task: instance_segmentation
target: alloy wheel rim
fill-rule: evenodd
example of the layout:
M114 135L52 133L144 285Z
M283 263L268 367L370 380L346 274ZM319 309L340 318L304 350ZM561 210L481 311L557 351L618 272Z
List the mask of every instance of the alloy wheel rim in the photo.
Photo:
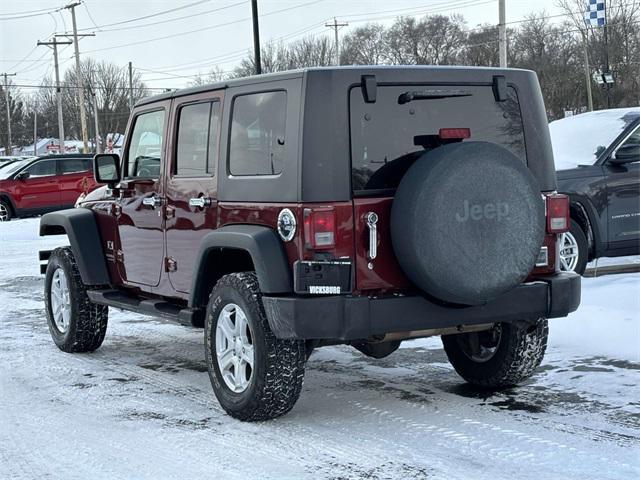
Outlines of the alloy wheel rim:
M52 278L50 290L51 308L55 326L60 333L65 333L68 329L71 316L70 293L66 276L62 268L58 267L54 272Z
M9 217L9 213L7 208L4 204L0 203L0 221L7 221Z
M254 362L254 356L253 336L245 313L238 305L231 303L226 305L219 314L216 329L216 354L219 370L227 387L235 393L241 393L247 389L253 376Z
M559 253L561 270L566 271L575 271L578 262L579 254L578 245L576 239L569 231L563 234L560 252L560 255Z

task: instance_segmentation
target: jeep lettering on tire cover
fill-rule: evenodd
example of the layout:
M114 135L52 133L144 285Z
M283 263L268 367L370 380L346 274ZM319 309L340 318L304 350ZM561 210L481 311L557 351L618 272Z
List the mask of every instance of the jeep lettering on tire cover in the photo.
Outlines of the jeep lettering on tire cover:
M394 250L403 271L414 284L426 293L443 301L466 305L478 305L495 298L520 284L532 270L543 240L544 230L544 207L539 186L523 162L505 148L486 142L463 142L444 146L426 153L416 161L404 176L397 190L392 209L391 230Z

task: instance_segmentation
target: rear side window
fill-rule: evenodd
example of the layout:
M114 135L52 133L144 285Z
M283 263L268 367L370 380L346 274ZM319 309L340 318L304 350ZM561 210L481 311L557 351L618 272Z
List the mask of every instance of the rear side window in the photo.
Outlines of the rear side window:
M508 100L496 103L491 86L468 86L398 85L378 87L376 103L365 103L361 88L353 88L350 93L350 110L352 167L352 185L354 192L366 193L373 190L395 190L405 172L423 153L453 141L486 141L505 147L526 163L526 158L522 120L515 90L509 86ZM448 139L440 137L441 129L461 129L470 134L468 139Z
M61 169L61 173L66 174L82 172L88 171L90 168L90 159L60 159Z
M179 117L176 163L174 169L174 174L181 176L209 176L214 174L217 161L217 153L219 114L220 102L207 102L181 107Z
M287 95L285 91L276 91L238 96L234 99L232 108L229 157L229 167L231 175L276 175L282 172L285 155L285 135Z
M137 177L158 178L160 173L160 166L163 149L164 121L165 115L164 110L160 110L141 114L135 120L131 142L128 149L127 160L128 161L127 172L129 178Z
M25 171L29 173L30 178L37 177L47 176L51 176L56 174L56 164L57 160L53 159L45 160L39 161L27 168Z

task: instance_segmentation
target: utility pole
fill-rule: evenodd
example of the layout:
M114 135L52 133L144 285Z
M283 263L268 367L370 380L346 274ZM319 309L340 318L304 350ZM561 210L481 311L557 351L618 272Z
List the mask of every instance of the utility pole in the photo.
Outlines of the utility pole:
M505 4L506 0L499 0L499 21L498 25L499 41L499 58L500 68L507 68L507 47L506 24L506 8Z
M132 62L128 62L129 82L129 103L130 113L133 109L133 73Z
M257 0L251 0L252 12L253 33L254 49L254 55L255 71L256 75L260 75L262 73L261 62L260 39L259 36L259 30L258 11Z
M5 150L6 155L12 155L13 151L12 143L11 120L11 112L9 100L8 87L8 76L16 76L16 73L11 74L5 73L1 74L4 78L4 83L5 97L7 120L8 144Z
M101 153L100 143L99 128L98 113L98 109L97 92L90 87L90 93L93 98L94 117L95 137L95 154Z
M58 119L59 141L59 153L65 153L65 139L62 104L62 97L60 85L58 54L57 45L69 45L74 42L68 41L59 41L55 37L49 42L37 42L38 46L43 45L52 48L54 56L54 63L56 86L56 95Z
M34 151L33 156L37 155L37 105L38 104L34 105L34 125L33 129L34 145Z
M325 27L329 27L334 29L335 41L335 65L340 65L339 37L338 32L339 28L344 27L350 25L346 22L338 22L336 18L334 17L333 23L325 23Z
M73 33L72 37L74 42L75 52L76 73L78 81L78 95L80 107L80 115L83 144L83 152L88 154L88 136L86 114L84 102L84 86L82 80L80 62L79 52L78 37L95 36L95 34L86 34L78 35L75 12L75 8L81 4L79 1L68 5L63 8L71 10ZM69 35L57 35L62 36L69 37Z

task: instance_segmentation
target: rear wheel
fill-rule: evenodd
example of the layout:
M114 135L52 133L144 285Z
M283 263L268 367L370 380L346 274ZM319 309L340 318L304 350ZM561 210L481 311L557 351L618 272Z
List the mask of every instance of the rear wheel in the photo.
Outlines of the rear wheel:
M12 216L12 210L10 205L7 201L3 199L4 200L0 200L0 221L7 221L11 220Z
M575 220L571 220L570 230L563 234L562 243L559 255L561 270L566 271L574 271L580 275L584 274L588 258L588 244L586 236L580 225Z
M492 388L499 388L513 386L530 377L541 363L546 349L548 334L547 319L540 319L530 323L498 323L491 330L443 336L442 340L444 348L450 362L458 374L468 382L479 387Z
M55 249L51 254L47 268L45 280L45 299L46 315L50 333L55 344L62 350L69 353L95 351L102 343L106 333L108 318L108 307L92 303L87 296L87 288L83 283L73 253L69 247Z
M263 307L256 274L251 272L229 274L221 278L215 286L208 304L205 331L205 352L209 374L215 395L226 412L236 418L246 421L260 421L279 417L291 410L299 397L303 382L306 357L305 341L277 339L271 331Z

